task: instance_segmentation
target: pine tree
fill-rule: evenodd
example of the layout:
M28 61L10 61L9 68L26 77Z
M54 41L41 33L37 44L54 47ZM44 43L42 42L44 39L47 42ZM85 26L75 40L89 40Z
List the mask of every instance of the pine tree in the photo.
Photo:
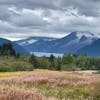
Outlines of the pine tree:
M0 46L0 55L3 56L15 56L16 54L15 50L14 50L12 45L9 41L9 43L4 43L4 44Z
M55 69L56 65L54 54L53 56L52 53L49 59L49 60L51 64L51 65L50 69L53 70Z
M59 70L60 72L61 68L62 63L61 58L58 57L57 62L57 66L56 70Z
M35 55L33 53L29 59L29 61L33 66L35 68L39 68L39 63Z

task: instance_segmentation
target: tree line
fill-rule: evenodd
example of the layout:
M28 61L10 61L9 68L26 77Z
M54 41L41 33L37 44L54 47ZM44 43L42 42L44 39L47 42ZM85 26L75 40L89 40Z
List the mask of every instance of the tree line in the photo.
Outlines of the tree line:
M11 43L12 42L7 42L9 43L5 43L1 45L0 46L0 56L13 56L17 58L21 57L20 56L20 53L17 53L14 49Z
M97 57L90 57L85 55L81 55L69 54L71 53L67 54L64 54L63 57L56 57L53 55L52 55L49 57L44 57L46 56L40 57L38 57L34 55L35 54L29 56L23 55L20 54L15 52L11 43L7 43L7 44L0 45L0 71L27 71L25 70L29 71L35 69L41 69L58 70L74 70L72 71L77 70L100 70L100 57L96 58Z
M83 55L66 54L65 54L64 54L62 58L60 57L56 58L56 57L52 55L49 57L44 57L46 56L42 57L36 57L35 55L31 55L29 59L30 63L32 64L34 68L40 68L44 69L57 70L100 70L100 58L91 57Z

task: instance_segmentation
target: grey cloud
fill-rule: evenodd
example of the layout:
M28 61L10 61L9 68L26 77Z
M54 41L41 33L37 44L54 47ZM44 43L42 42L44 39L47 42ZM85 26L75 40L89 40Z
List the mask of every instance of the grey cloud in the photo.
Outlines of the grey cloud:
M51 8L49 9L54 8L55 10L56 6L58 0L47 0L49 1L45 0L8 0L10 1L6 0L0 0L0 4L3 5L13 5L18 7L19 8L28 8L32 9L39 8Z
M41 16L38 16L34 14L28 12L24 12L26 13L23 13L19 15L15 16L13 14L9 20L13 25L16 25L20 27L30 27L34 26L36 28L35 26L38 26L36 27L40 26L44 26L48 23L46 21L41 18Z
M0 33L4 33L9 34L13 33L18 34L31 34L36 33L37 35L41 35L41 34L45 36L46 33L50 36L51 33L59 34L64 34L71 31L88 31L96 33L100 33L100 28L99 30L100 24L100 0L0 0Z
M5 6L1 5L0 8L0 19L5 21L6 20L7 20L10 15L9 11L8 10L8 6Z
M20 9L21 8L34 9L38 8L47 9L56 9L54 10L59 9L61 10L66 9L71 6L71 7L76 8L78 8L80 12L80 13L92 16L97 16L99 15L100 5L100 0L47 0L49 1L45 0L0 0L0 5L16 6L16 7Z
M88 16L98 16L100 13L100 0L60 0L60 6L64 8L67 8L69 6L70 8L70 6L74 8L78 8L79 12L82 14L84 14Z

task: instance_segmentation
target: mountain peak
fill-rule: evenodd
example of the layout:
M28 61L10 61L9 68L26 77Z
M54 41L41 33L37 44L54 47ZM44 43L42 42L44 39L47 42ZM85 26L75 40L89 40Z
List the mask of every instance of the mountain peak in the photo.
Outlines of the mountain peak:
M80 39L80 41L85 41L87 38L84 34Z
M76 32L72 32L65 37L76 38L77 38Z
M87 38L94 38L95 37L94 34L87 31L77 31L76 33L77 37L81 38L81 37L85 36Z

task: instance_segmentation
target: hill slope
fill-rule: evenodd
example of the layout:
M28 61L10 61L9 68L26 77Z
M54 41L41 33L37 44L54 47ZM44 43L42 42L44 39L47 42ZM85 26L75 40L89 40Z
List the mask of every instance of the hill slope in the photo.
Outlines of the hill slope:
M77 54L85 54L91 56L100 56L100 39L97 40L93 42L93 43L82 48L77 51Z

